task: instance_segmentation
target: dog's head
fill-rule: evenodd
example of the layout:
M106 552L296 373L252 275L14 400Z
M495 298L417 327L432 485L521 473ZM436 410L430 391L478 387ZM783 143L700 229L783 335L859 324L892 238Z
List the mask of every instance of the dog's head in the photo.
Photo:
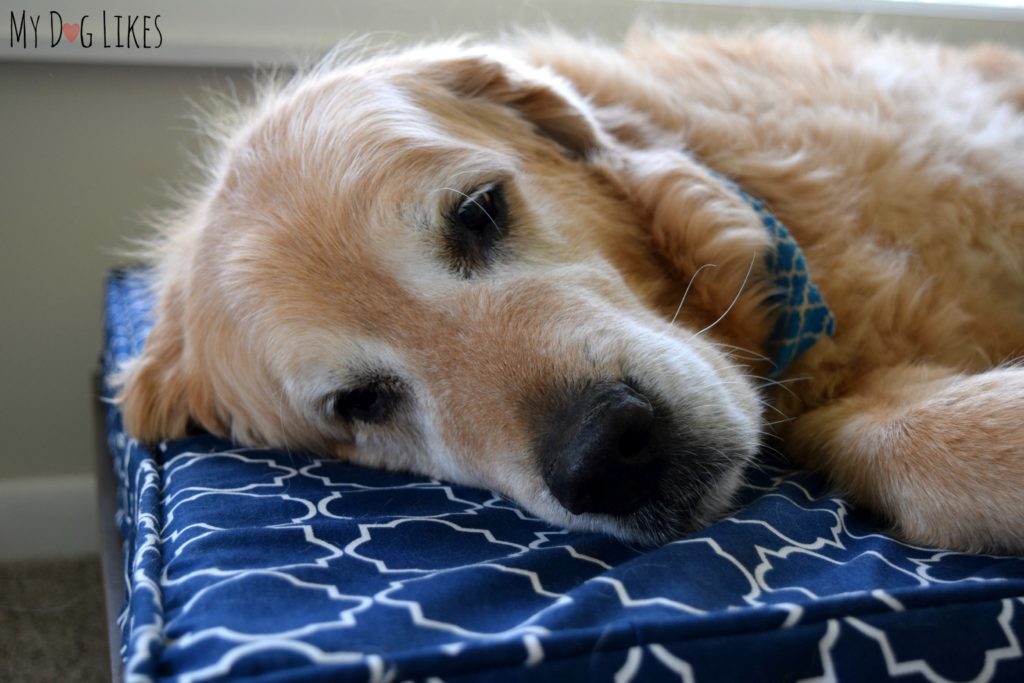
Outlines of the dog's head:
M724 510L758 444L761 406L749 379L696 326L669 321L684 283L655 248L650 235L651 211L614 177L615 142L586 103L562 80L505 56L453 47L427 49L317 72L271 97L229 138L204 194L166 238L157 262L158 318L142 354L122 374L121 402L129 431L145 441L178 436L193 422L246 443L311 449L375 467L403 470L494 489L554 523L644 541L663 541L706 523Z

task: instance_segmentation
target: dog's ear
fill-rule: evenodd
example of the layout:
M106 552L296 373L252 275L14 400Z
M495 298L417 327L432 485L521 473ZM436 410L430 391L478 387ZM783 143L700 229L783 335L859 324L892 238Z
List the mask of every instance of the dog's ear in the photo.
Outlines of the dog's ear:
M148 335L142 353L123 367L113 381L120 388L115 399L122 412L125 427L129 434L145 443L180 437L186 434L190 423L194 422L215 433L224 433L224 425L214 408L212 388L207 378L189 363L183 321L183 303L179 287L172 286L160 294L155 325Z
M564 79L548 70L528 65L507 54L496 52L467 52L460 55L435 61L428 72L432 78L460 96L486 99L512 108L524 119L532 124L537 132L557 143L572 157L582 158L607 145L607 138L596 119L589 103Z

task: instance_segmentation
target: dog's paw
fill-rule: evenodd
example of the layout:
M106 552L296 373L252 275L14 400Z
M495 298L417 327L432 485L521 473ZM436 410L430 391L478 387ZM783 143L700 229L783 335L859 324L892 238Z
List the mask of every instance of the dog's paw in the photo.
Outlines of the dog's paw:
M795 422L791 433L793 449L806 463L823 469L831 479L854 498L892 521L899 536L912 543L968 551L1024 553L1024 368L1002 368L975 375L943 375L941 371L916 367L888 371L872 379L864 392L807 413Z

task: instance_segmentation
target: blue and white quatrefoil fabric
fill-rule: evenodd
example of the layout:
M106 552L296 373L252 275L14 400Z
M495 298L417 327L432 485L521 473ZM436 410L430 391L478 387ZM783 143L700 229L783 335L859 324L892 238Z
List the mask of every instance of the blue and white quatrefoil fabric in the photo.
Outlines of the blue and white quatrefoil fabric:
M752 471L735 514L704 530L659 548L630 547L605 536L554 529L492 492L407 475L379 472L283 451L246 449L203 434L147 449L125 434L117 409L107 408L109 447L119 486L127 594L121 621L127 681L525 681L874 681L890 678L908 683L1024 681L1024 559L959 554L898 543L812 476L798 473L767 457ZM151 303L139 274L115 273L107 284L105 370L139 352L145 340Z

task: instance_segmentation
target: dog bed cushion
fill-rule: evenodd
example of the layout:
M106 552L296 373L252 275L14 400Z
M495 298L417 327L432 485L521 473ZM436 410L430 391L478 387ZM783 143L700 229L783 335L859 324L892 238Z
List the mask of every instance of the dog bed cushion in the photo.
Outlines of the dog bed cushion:
M601 535L570 532L547 525L495 493L418 477L370 470L290 452L243 448L205 434L146 448L124 432L119 411L107 402L108 443L119 486L119 524L123 534L127 596L121 620L126 679L136 681L524 680L536 681L875 680L888 676L910 682L1024 680L1024 559L953 553L901 544L813 476L793 471L767 455L750 474L738 512L705 530L659 548L634 547ZM106 286L105 376L141 350L150 324L152 302L143 272L129 270L112 274Z

